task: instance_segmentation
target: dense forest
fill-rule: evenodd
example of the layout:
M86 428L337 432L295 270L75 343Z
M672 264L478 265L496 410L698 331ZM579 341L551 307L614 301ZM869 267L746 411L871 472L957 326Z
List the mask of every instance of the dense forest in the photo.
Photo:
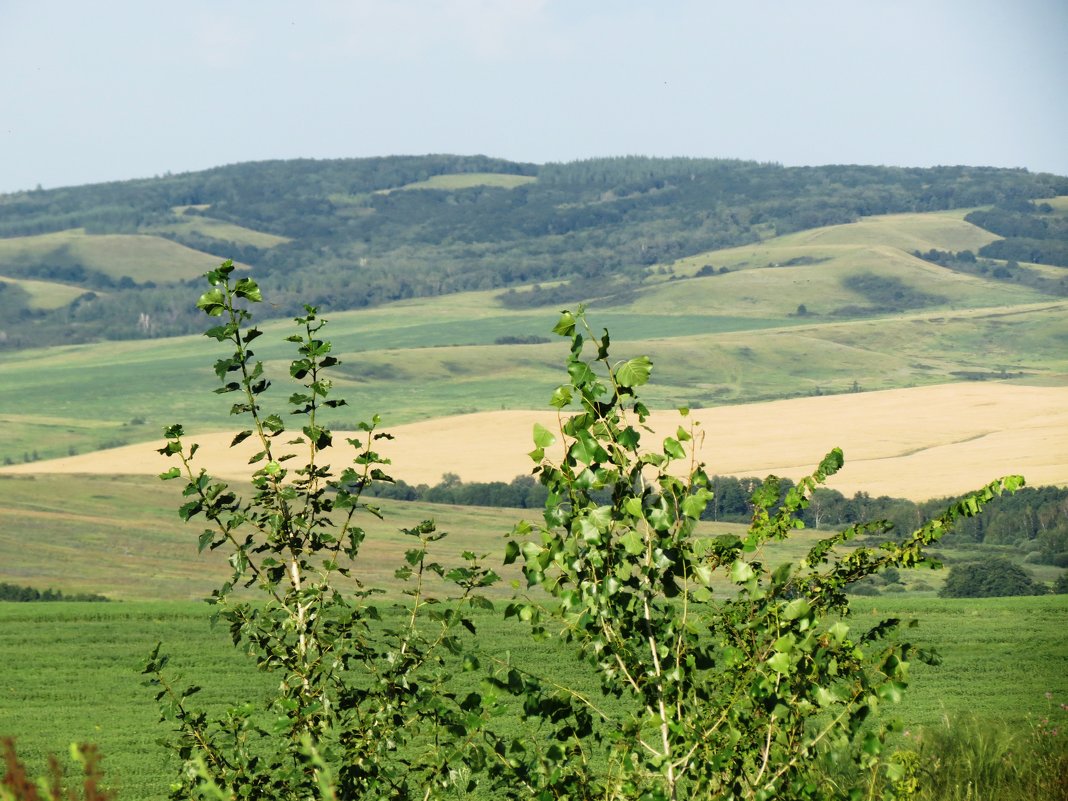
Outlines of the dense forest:
M732 160L613 158L544 165L514 163L478 156L422 156L366 159L273 161L232 165L196 173L0 196L0 245L33 242L33 246L0 249L0 278L48 280L78 291L60 306L35 306L22 284L0 280L0 313L6 321L0 347L181 334L200 330L193 302L200 282L145 270L136 275L116 275L88 262L66 243L45 235L80 229L91 235L147 235L248 266L271 299L275 315L288 316L310 302L326 311L364 307L398 299L478 289L500 289L503 302L516 306L555 301L552 288L533 293L507 290L538 282L566 282L567 295L593 294L606 305L625 301L658 264L712 249L749 243L770 235L853 221L864 215L984 207L968 219L1006 238L984 248L981 257L1068 265L1068 237L1062 217L1054 221L1040 199L1068 193L1068 178L1017 170L975 167L901 168L853 166L795 167Z

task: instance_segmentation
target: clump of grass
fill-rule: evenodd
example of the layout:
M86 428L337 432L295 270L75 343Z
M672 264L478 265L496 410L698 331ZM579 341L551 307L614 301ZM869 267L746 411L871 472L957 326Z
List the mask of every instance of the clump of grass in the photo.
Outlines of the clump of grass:
M981 719L973 716L943 717L941 724L914 734L905 731L906 740L913 746L902 753L918 757L905 760L914 780L912 798L922 801L1068 801L1068 704L1054 704L1052 693L1047 693L1048 710L1043 716L1031 719L1027 728L1020 731L1007 730L999 721Z

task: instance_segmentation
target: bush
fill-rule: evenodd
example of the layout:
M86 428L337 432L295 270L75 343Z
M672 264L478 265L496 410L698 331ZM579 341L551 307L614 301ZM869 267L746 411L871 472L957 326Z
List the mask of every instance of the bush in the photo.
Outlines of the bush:
M647 409L636 394L653 369L648 357L611 361L608 334L594 336L580 312L564 312L553 331L570 342L566 381L549 400L561 416L558 429L534 426L534 472L548 493L542 521L517 523L505 551L505 563L520 562L527 587L506 606L505 615L530 626L534 641L555 637L584 661L609 701L598 701L553 674L554 665L527 667L480 647L472 610L494 607L481 593L499 578L469 552L458 565L445 566L431 555L441 537L431 520L403 530L412 543L395 575L407 584L405 603L381 611L358 577L365 534L357 515L381 513L362 496L373 483L391 481L374 446L383 437L377 416L361 427L352 466L336 474L319 456L333 440L320 412L345 403L332 397L328 370L338 364L314 307L298 318L290 411L304 423L295 438L260 402L271 383L247 347L259 335L245 306L262 300L251 278L233 279L229 261L208 275L211 288L196 305L222 322L207 334L234 349L214 366L224 393L236 393L231 411L249 421L233 441L258 440L250 499L193 467L196 445L186 446L181 425L170 426L162 452L180 462L160 477L186 480L181 517L207 521L198 545L228 551L234 575L210 599L237 645L278 678L276 692L263 699L238 698L219 719L191 707L199 688L179 686L158 646L144 667L175 730L174 748L184 763L174 794L190 798L369 799L446 798L476 791L503 799L557 798L674 801L681 798L806 799L847 795L896 770L883 753L888 726L871 723L880 706L901 698L909 659L924 656L898 637L897 619L854 632L842 617L848 610L847 588L889 569L914 567L951 525L1023 481L1009 476L965 497L903 539L874 548L842 546L889 530L886 523L857 524L816 542L800 562L769 569L760 555L797 529L814 490L844 464L837 448L795 486L770 475L752 495L752 524L743 536L698 537L696 527L712 494L711 478L690 450L697 430L682 411L676 433L648 447ZM853 784L832 786L815 757L830 751L854 767ZM255 586L264 598L255 605L234 589ZM557 464L545 455L559 441L564 456ZM293 444L305 454L306 464L293 468ZM720 576L732 589L717 596Z
M939 595L943 597L986 597L1042 594L1046 592L1045 586L1035 582L1023 568L1004 558L994 557L983 561L969 562L953 566Z

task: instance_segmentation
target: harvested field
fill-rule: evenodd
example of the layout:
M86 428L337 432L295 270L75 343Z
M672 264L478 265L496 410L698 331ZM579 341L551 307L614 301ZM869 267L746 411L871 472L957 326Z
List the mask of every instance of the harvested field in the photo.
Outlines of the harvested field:
M1022 473L1031 485L1068 484L1068 388L973 382L692 410L689 417L705 434L700 454L712 472L723 475L762 476L772 473L796 479L808 472L831 447L839 446L845 451L846 468L828 484L848 495L858 491L917 500L959 494L1008 473ZM507 480L531 470L532 426L537 421L554 431L559 426L552 411L499 411L439 418L393 428L394 441L380 441L377 448L393 460L391 474L411 484L436 484L445 473L455 473L466 481ZM159 444L145 443L72 457L0 468L0 473L152 474L164 471L170 464L153 450ZM204 433L186 438L201 443L196 461L218 476L240 481L249 475L248 457L259 448L247 441L232 451L228 446L232 433ZM675 412L655 412L651 422L661 436L673 433L681 421ZM335 442L342 443L347 435L335 431Z

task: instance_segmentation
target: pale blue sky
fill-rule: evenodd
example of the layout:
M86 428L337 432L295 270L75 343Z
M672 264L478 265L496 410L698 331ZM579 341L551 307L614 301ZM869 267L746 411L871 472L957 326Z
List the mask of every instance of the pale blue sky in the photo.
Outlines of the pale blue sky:
M1014 166L1068 175L1068 3L1063 0L734 0L286 0L0 0L0 192L140 177L268 158L327 158L441 152L488 155L539 162L628 154L728 157L796 164L856 163L919 166L958 164Z

